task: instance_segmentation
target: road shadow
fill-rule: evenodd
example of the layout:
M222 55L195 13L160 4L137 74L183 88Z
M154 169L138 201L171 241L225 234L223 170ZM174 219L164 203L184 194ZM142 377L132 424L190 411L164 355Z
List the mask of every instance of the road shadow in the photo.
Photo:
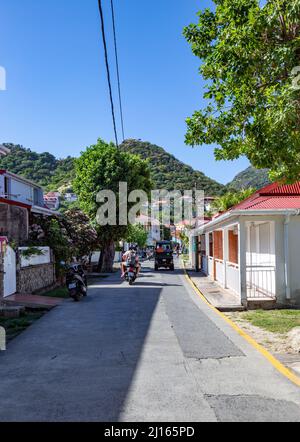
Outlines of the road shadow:
M161 292L160 288L133 287L129 290L113 287L103 287L80 303L66 303L42 318L10 344L7 351L0 354L0 394L1 400L0 421L20 422L78 422L116 422L120 420L136 371L156 308L159 301Z

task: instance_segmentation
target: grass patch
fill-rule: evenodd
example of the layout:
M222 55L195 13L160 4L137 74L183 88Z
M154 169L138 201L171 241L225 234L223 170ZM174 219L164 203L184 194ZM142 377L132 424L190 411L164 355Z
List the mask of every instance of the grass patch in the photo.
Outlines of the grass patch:
M242 318L249 322L253 325L274 333L285 334L292 330L292 329L296 327L300 327L300 310L276 310L268 311L258 310L256 311L247 312L242 314Z
M45 311L41 311L33 313L29 312L24 313L20 318L0 318L0 326L4 328L6 331L7 340L8 342L17 336L29 327L36 321L38 320L44 315Z
M60 287L45 293L41 296L43 296L47 297L60 298L64 299L69 297L68 289L65 287Z

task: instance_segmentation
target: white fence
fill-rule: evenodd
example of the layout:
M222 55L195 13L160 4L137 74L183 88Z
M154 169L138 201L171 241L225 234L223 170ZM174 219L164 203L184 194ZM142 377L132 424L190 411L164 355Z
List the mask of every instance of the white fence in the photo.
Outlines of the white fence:
M91 263L94 264L98 264L100 257L100 253L102 252L95 252L92 254ZM122 252L115 252L115 255L114 262L117 263L122 261Z
M240 274L239 265L228 262L226 262L226 272L227 284L227 288L233 290L236 294L240 294Z
M276 298L276 268L273 266L247 266L247 296L249 299L270 298Z
M224 270L224 262L221 260L217 260L216 258L215 263L215 278L219 283L224 284L225 277Z
M210 257L208 259L208 274L209 276L213 276L214 274L214 258Z
M18 249L20 250L19 251L21 268L51 263L51 255L50 248L48 247L39 247L35 248L38 249L40 253L32 255L28 257L23 256L22 252L25 252L29 249L26 247L22 247Z

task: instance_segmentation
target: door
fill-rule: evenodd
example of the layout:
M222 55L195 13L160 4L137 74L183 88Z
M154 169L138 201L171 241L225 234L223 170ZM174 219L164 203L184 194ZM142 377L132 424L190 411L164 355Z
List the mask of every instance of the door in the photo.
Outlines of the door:
M16 293L16 255L13 249L9 246L7 246L6 249L4 257L4 297L7 297L11 295Z

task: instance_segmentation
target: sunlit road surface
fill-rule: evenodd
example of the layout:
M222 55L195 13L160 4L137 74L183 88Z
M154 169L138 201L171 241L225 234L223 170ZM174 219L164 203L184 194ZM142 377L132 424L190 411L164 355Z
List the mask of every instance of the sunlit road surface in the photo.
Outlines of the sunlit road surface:
M188 284L181 270L154 272L152 263L146 263L140 278L133 287L122 281L119 274L92 284L90 288L89 297L79 304L69 301L53 310L16 339L10 343L6 352L0 353L0 421L63 421L138 422L265 421L300 421L300 389L282 375L199 298Z

